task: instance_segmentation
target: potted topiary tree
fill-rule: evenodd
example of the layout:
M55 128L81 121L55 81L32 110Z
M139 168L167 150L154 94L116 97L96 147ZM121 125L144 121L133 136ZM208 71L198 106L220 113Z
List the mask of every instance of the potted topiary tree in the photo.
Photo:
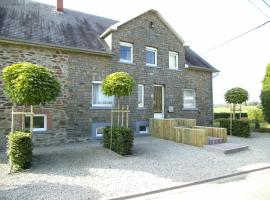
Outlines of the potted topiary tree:
M134 88L135 82L132 76L125 72L116 72L107 76L102 83L102 90L105 95L110 96L115 96L116 102L118 105L116 109L112 109L111 114L111 125L110 129L104 129L104 146L109 148L114 151L121 154L130 154L133 140L133 136L131 131L128 127L128 111L129 113L128 104L126 110L124 108L120 109L119 102L120 98L126 96L130 96ZM117 128L113 128L113 114L115 111L118 115L118 119ZM132 144L127 147L123 146L124 142ZM122 113L121 122L119 124L119 113ZM124 124L124 114L126 114L126 119ZM108 132L110 132L110 138L108 138ZM113 142L113 135L115 136L115 140ZM119 128L120 124L123 126ZM118 148L121 146L122 148Z
M37 105L44 104L51 101L55 100L59 94L61 89L59 81L56 79L55 75L52 71L47 68L43 66L38 66L31 63L25 62L13 64L4 68L2 73L4 89L4 93L13 105L18 106L23 106L22 112L14 112L14 106L12 106L12 114L11 135L14 131L14 114L18 114L22 115L22 129L24 130L24 121L26 112L24 111L26 105L31 107L30 117L30 131L32 134L33 126L33 105ZM20 148L15 151L12 149L17 148L16 145L19 146L27 140L29 143L29 139L23 139L26 137L28 138L32 136L24 133L24 131L20 131L13 135L8 137L8 154L10 161L11 166L11 170L18 170L26 166L24 162L18 162L15 160L25 157L19 155L25 152L33 152L31 151L22 149L26 146L31 149L33 144L24 145L24 147ZM27 162L29 162L29 156L25 156L27 157Z

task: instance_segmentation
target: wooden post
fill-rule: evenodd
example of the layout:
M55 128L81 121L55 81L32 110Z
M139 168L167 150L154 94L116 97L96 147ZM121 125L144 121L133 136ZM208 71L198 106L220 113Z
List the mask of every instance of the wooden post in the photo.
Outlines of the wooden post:
M33 130L33 118L34 116L33 111L33 107L31 104L31 109L30 113L31 111L30 118L30 131L32 134Z
M22 130L25 130L25 116L26 115L22 114L22 120L21 120L22 122L21 127L22 125ZM22 113L26 112L25 111L25 107L23 104L22 109Z
M231 103L230 106L230 135L232 135L232 112Z
M12 106L12 112L11 125L11 132L15 131L14 130L14 106Z
M129 116L129 106L127 105L126 119L126 126L128 129L129 118L128 114Z
M120 122L120 114L119 109L120 111L120 106L119 103L117 107L118 111L117 113L118 117L118 121L117 125L119 128Z
M122 128L124 125L124 111L123 113L124 109L124 107L123 105L121 110L122 112L121 113L122 117L121 124Z
M112 149L112 135L113 121L113 108L111 111L111 127L110 132L111 136L110 141L110 149Z

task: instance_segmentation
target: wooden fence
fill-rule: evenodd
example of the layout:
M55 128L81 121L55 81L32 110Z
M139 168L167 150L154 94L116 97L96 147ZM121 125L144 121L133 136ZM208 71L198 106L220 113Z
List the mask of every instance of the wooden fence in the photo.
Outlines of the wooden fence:
M175 118L173 119L150 119L149 130L150 128L150 133L155 137L157 137L163 139L174 141L178 143L182 143L191 145L199 147L203 147L203 146L208 144L208 136L223 138L224 142L227 142L227 130L223 128L196 126L196 120L194 119Z

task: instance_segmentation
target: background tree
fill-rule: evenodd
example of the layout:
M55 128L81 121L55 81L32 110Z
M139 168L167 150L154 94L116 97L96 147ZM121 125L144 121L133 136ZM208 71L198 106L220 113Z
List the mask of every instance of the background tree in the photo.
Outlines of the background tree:
M265 119L269 124L270 122L270 64L268 64L266 68L266 70L263 82L261 94L260 96L261 100L262 107L265 118Z
M234 105L233 106L232 110L233 112L233 119L235 119L236 106L237 104L241 104L247 101L249 97L248 98L248 93L245 89L237 87L236 87L227 91L224 96L226 102Z

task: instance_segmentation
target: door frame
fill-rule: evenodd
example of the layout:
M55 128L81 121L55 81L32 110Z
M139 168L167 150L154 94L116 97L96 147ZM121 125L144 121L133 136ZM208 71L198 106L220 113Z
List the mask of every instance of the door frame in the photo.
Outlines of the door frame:
M154 118L161 119L165 118L164 117L164 113L165 101L165 89L164 85L156 84L154 84L153 91L153 98L155 101L154 87L161 87L162 89L162 113L155 113L154 111Z

